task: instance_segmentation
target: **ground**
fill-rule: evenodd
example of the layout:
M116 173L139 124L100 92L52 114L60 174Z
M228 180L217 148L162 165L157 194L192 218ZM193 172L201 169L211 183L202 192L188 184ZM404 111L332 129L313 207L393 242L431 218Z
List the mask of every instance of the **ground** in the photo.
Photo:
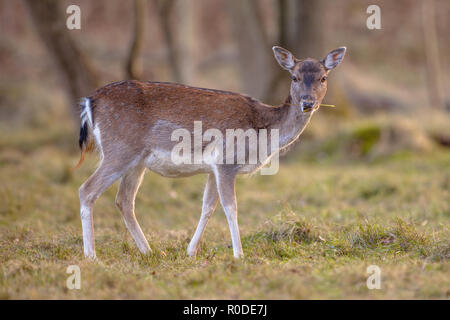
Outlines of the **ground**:
M304 147L301 142L281 163L278 175L239 177L237 184L240 228L245 258L238 260L233 259L229 231L222 209L218 208L207 227L198 257L187 257L186 249L200 216L202 193L206 176L169 180L148 171L136 200L136 214L153 251L151 256L141 256L127 231L114 201L117 182L97 201L94 213L98 262L83 259L78 188L95 169L99 157L91 153L81 168L74 172L69 169L77 162L76 131L59 124L38 122L19 132L5 125L0 130L0 298L81 299L130 299L321 299L326 298L387 299L450 298L449 262L450 250L449 220L450 216L450 154L448 149L435 147L421 152L372 152L380 136L376 125L364 123L351 130L337 129L339 133L327 136L315 135L314 127L306 130ZM81 272L81 290L68 290L66 268L71 265L79 265ZM381 289L369 290L366 284L369 265L377 265L381 271Z

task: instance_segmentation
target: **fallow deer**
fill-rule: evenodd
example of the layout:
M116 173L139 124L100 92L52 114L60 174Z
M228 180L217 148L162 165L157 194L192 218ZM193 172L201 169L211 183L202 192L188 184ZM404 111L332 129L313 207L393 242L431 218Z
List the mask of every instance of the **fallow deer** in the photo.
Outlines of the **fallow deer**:
M220 200L228 222L231 235L234 258L243 256L237 218L237 207L235 191L235 179L238 174L251 173L261 168L271 156L285 148L299 138L314 112L318 110L327 90L327 76L343 59L346 48L341 47L330 52L323 60L295 58L288 50L275 46L273 52L280 66L290 72L292 79L289 95L281 106L271 106L239 93L192 87L173 83L147 82L130 80L112 83L97 90L81 101L81 123L79 143L81 150L80 165L86 152L96 145L101 156L101 161L97 169L79 189L81 222L82 221L84 253L87 258L96 259L94 240L93 211L94 202L113 182L121 178L116 198L116 203L122 214L126 226L142 253L152 253L149 245L135 217L134 208L135 198L146 168L166 177L183 177L199 174L208 174L204 195L200 220L187 250L188 256L195 256L206 225ZM259 159L258 164L220 164L208 162L197 164L174 164L171 160L171 151L176 142L172 141L170 133L179 128L184 128L192 132L194 121L201 121L204 129L215 128L223 132L229 129L277 129L279 134L279 149L270 151L266 159Z

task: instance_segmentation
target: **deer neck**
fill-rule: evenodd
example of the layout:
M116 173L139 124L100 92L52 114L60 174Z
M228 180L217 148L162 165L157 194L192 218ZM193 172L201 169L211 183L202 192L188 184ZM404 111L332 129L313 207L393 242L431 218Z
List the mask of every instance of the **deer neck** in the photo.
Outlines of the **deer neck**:
M289 94L282 106L275 108L273 112L277 115L273 117L273 121L271 125L270 124L270 129L279 129L279 149L284 149L285 148L297 140L309 122L313 112L304 113L298 103L295 102Z

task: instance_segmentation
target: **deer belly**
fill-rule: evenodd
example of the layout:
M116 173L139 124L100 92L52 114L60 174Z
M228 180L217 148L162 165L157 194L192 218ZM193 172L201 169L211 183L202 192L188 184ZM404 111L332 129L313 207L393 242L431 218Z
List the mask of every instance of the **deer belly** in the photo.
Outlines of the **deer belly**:
M144 158L144 164L148 169L166 177L178 177L189 176L202 173L208 173L212 172L212 168L207 164L204 163L200 164L177 164L172 160L171 155L171 151L163 150L153 150Z

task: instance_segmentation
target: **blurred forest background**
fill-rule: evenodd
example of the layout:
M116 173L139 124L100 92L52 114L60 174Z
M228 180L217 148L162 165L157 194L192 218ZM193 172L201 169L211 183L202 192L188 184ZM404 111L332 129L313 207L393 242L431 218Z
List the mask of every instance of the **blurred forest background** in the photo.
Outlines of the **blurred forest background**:
M204 0L66 1L22 1L0 0L0 66L1 118L14 125L35 119L35 115L30 112L31 104L53 105L66 111L77 108L76 101L96 88L110 82L129 78L150 80L179 82L195 86L215 88L246 93L268 103L282 103L288 91L289 76L274 61L271 49L273 45L285 46L300 58L308 57L323 58L327 52L338 46L348 46L348 52L344 66L332 77L327 101L339 105L338 113L414 112L449 109L449 93L450 45L448 38L450 3L444 0L428 1L403 0L399 1L375 1L381 8L382 30L369 30L366 26L366 8L374 1L347 1L257 0L244 1ZM80 5L82 19L81 30L68 30L65 26L68 15L64 12L70 4Z
M0 298L34 297L153 298L304 298L317 297L448 298L450 245L449 227L450 153L450 0L400 0L396 1L354 0L95 0L0 0L0 211ZM248 264L229 263L232 251L226 246L229 236L223 214L217 213L207 229L200 259L186 260L185 250L200 213L204 177L170 180L148 173L137 199L139 220L155 253L149 260L139 256L114 206L114 191L108 190L95 207L98 256L108 267L83 263L78 188L93 171L98 157L92 154L77 172L70 171L78 160L79 99L102 85L125 79L178 82L194 86L241 92L275 105L283 102L289 91L290 76L273 59L272 45L284 46L299 58L312 57L321 59L331 50L342 45L348 48L344 62L330 74L326 102L338 106L318 111L293 151L285 157L276 176L238 180L241 232ZM383 265L383 277L390 279L386 290L365 290L365 268L368 261ZM75 294L64 289L66 264L82 264L85 290ZM366 28L367 7L373 3L381 7L381 31ZM73 3L81 7L81 30L66 29L67 7ZM286 210L301 214L301 218L275 225L263 222Z

